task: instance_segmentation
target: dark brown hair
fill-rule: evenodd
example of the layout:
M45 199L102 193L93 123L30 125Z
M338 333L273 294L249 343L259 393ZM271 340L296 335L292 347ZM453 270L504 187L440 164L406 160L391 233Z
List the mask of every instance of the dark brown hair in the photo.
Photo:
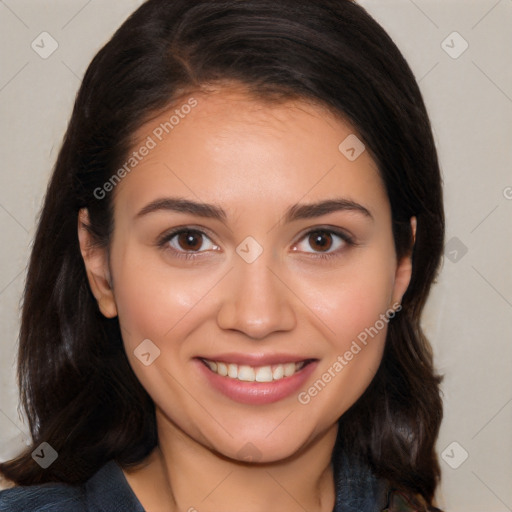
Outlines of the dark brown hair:
M372 471L409 495L419 495L430 506L440 473L434 446L443 412L439 389L440 378L434 371L430 346L421 329L420 316L439 266L445 236L441 177L428 115L412 72L390 37L361 7L348 0L148 0L120 28L94 58L85 75L45 198L33 247L24 294L18 365L18 383L34 444L17 458L0 465L0 471L16 484L27 485L52 481L82 483L111 458L126 467L141 462L157 444L154 404L133 373L125 354L118 320L103 317L90 290L78 244L77 217L80 207L89 209L90 229L97 244L108 247L113 228L111 195L101 200L93 192L105 184L126 159L136 130L147 120L184 96L212 84L237 83L263 101L303 98L322 104L352 124L378 166L390 200L397 258L407 255L413 246L409 218L417 216L417 233L412 255L412 278L399 314L389 323L385 352L379 371L365 393L341 419L337 446L368 464ZM45 440L60 456L46 471L36 465L30 452Z

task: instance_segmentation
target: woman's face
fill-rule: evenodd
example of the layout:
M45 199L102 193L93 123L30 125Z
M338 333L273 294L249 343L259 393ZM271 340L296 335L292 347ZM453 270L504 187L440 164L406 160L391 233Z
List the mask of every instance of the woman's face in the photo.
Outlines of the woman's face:
M208 95L196 94L191 108L176 106L139 130L132 169L114 189L114 229L109 258L100 266L114 285L111 295L106 280L91 277L95 270L88 266L93 289L106 316L118 314L128 359L141 383L155 402L160 429L177 428L194 441L232 458L274 461L288 457L336 430L336 421L361 395L373 379L382 357L388 323L410 280L410 259L396 262L389 201L375 164L348 126L324 110L301 101L269 106L251 98L238 89L223 89Z

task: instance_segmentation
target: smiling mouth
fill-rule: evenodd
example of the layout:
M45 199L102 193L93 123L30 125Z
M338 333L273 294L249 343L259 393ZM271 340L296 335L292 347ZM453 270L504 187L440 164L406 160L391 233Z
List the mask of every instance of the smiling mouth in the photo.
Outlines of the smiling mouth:
M305 366L314 361L313 359L306 360L298 362L260 366L240 365L232 363L227 363L220 361L212 361L202 358L200 359L212 372L224 377L244 382L254 382L267 383L284 379L292 376L304 369Z

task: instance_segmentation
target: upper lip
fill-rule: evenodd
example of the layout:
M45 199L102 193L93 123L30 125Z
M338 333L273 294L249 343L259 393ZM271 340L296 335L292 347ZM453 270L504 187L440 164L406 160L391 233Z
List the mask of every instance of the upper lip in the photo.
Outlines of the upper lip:
M253 354L231 353L226 353L209 356L200 356L199 359L205 359L211 361L224 362L230 364L239 364L257 367L262 366L267 366L279 364L294 363L305 361L310 361L316 359L311 357L289 354L276 353L272 354Z

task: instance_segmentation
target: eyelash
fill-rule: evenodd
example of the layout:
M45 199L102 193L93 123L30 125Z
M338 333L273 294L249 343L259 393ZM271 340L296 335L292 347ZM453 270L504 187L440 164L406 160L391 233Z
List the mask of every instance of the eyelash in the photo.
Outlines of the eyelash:
M186 227L179 227L163 235L157 242L157 246L163 250L171 251L175 257L187 260L195 260L201 256L201 251L192 252L178 251L172 248L167 245L175 236L184 233L191 233L211 238L207 233L199 229ZM320 227L309 230L300 237L297 243L305 239L315 233L321 233L338 236L347 246L356 246L357 244L353 238L343 231L330 228L324 228ZM339 256L344 250L343 248L327 253L307 253L310 257L328 260Z

